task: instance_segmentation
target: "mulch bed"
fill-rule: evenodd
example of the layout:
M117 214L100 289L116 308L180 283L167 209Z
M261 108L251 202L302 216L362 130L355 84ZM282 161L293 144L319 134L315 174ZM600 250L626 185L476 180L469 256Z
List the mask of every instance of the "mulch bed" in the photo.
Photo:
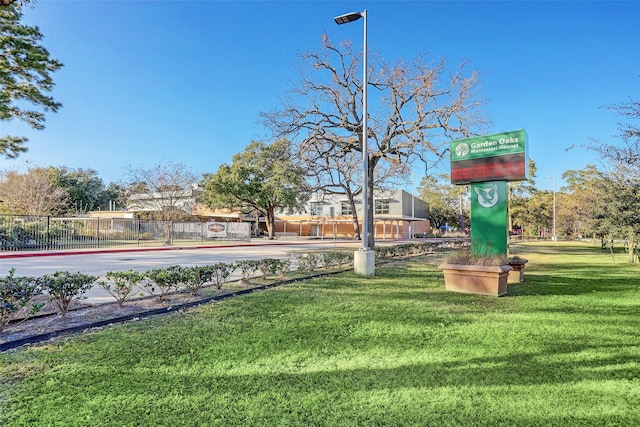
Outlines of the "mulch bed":
M333 271L325 271L283 280L279 279L264 280L255 278L250 281L227 282L220 290L213 286L203 287L199 296L192 296L187 292L181 291L169 294L163 302L156 296L150 296L128 300L120 308L116 302L92 305L85 304L81 301L74 301L70 310L63 319L54 304L47 301L45 306L37 315L21 321L15 321L5 327L0 336L0 352L48 341L59 337L109 325L182 310L210 302L216 301L311 278L337 274L351 269L340 269ZM402 261L397 259L382 262L387 265L394 265Z
M63 319L58 313L55 304L47 301L45 306L36 316L14 322L6 326L0 336L0 352L38 343L91 329L99 328L112 324L136 320L147 317L183 310L209 302L216 301L311 278L339 273L345 270L329 271L284 280L280 279L264 280L255 278L248 281L228 282L220 289L210 286L201 289L200 295L194 297L187 292L182 291L169 294L163 302L156 295L128 300L120 308L116 302L92 305L85 304L80 301L74 301L71 309Z
M261 280L262 283L252 282L245 286L225 287L218 289L211 287L203 288L198 296L192 296L187 292L177 292L168 295L164 302L156 296L149 296L127 300L120 308L116 302L92 305L86 304L81 301L74 301L70 310L64 319L59 313L54 303L47 301L45 306L35 316L24 319L19 318L5 327L0 337L0 352L22 346L49 340L57 337L79 332L88 329L102 327L107 325L181 310L209 302L274 286Z

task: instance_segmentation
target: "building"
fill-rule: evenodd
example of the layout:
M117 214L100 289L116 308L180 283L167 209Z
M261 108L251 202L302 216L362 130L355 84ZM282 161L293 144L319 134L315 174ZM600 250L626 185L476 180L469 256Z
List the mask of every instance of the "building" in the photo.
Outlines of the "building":
M276 212L275 235L278 237L305 237L353 239L355 235L353 210L345 194L330 194L316 193L311 197L303 212L288 214L284 212ZM419 233L425 233L430 230L428 206L426 202L402 190L374 191L374 227L371 231L376 239L395 239L408 238ZM254 233L261 234L266 233L264 218L255 214L232 211L225 209L211 209L196 201L201 189L195 189L158 195L133 195L127 207L127 212L120 212L120 215L134 212L155 211L170 206L184 211L204 221L233 222L249 222L253 224ZM362 201L356 198L355 208L360 226L362 218Z
M281 212L277 215L275 230L277 236L296 237L294 236L349 239L355 237L353 210L345 194L315 194L307 204L306 211L289 215ZM418 233L427 233L430 228L428 218L428 206L426 202L402 190L391 190L374 192L374 227L373 231L375 239L393 239L408 238ZM355 205L357 218L360 224L362 219L362 200L356 199Z

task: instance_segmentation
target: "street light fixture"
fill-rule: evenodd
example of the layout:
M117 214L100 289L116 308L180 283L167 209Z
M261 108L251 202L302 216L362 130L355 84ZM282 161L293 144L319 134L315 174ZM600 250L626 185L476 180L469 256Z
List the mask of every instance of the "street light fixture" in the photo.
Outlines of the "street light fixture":
M362 138L363 172L362 190L363 202L363 218L361 242L361 248L354 255L354 271L359 274L368 275L373 275L375 270L375 257L374 253L368 246L368 239L369 235L368 224L369 211L368 170L369 156L368 158L367 95L368 78L367 73L367 10L360 12L352 12L338 16L334 18L335 22L340 25L356 21L363 17L364 36L363 49L363 89Z

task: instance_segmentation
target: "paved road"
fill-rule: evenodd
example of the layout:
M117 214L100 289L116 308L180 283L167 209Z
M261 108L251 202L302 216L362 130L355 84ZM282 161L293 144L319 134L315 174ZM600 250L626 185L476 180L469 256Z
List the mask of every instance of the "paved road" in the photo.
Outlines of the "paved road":
M119 271L132 269L139 271L145 271L154 268L176 265L186 266L211 264L219 262L232 262L244 259L256 259L272 257L283 257L293 251L298 251L333 248L333 242L316 242L264 244L257 244L227 247L223 246L208 248L189 248L169 250L131 250L114 252L104 251L97 251L90 253L78 253L73 251L56 255L46 255L46 253L20 253L21 257L4 258L0 254L0 275L6 275L11 268L16 268L16 275L27 276L38 276L59 271L79 272L98 276L102 276L108 271ZM359 243L353 242L338 242L336 246L343 249L348 248L357 249ZM17 254L5 254L9 256Z
M109 271L137 270L142 271L173 265L189 266L213 264L219 262L233 262L239 260L284 257L294 251L334 248L334 242L316 242L268 243L228 247L224 246L210 248L163 250L136 250L113 252L98 251L78 254L71 251L64 254L50 255L45 253L17 254L3 254L7 256L21 255L13 258L3 258L0 254L0 275L6 275L11 268L15 268L17 276L40 276L58 271L80 272L100 277ZM96 284L87 294L87 303L94 304L113 301L113 297ZM357 250L358 242L336 242L336 248Z

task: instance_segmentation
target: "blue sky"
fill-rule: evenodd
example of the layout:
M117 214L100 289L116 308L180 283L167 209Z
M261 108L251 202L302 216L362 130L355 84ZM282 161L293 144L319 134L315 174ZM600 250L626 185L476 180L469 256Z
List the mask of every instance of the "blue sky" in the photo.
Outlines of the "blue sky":
M592 137L615 143L617 115L601 107L640 97L640 2L590 1L433 1L105 1L39 0L33 8L25 8L25 23L38 26L44 35L43 45L66 66L54 75L56 85L53 96L64 105L57 114L49 114L45 131L32 131L17 123L2 124L0 132L29 135L29 151L17 160L0 159L1 170L32 165L96 169L105 183L120 180L126 164L150 166L162 161L182 162L198 173L213 173L251 142L267 135L258 121L260 112L276 110L291 84L299 80L300 53L318 49L323 31L334 41L352 39L356 50L362 47L362 24L337 26L332 17L351 11L368 10L369 48L390 61L400 58L411 59L427 50L434 61L445 56L452 71L464 59L482 74L482 95L488 99L486 110L493 120L492 133L526 128L529 139L529 154L538 166L537 181L539 188L551 189L551 175L559 188L563 171L599 163L595 153L578 148L566 152L566 147L591 143ZM416 181L424 170L416 168Z

